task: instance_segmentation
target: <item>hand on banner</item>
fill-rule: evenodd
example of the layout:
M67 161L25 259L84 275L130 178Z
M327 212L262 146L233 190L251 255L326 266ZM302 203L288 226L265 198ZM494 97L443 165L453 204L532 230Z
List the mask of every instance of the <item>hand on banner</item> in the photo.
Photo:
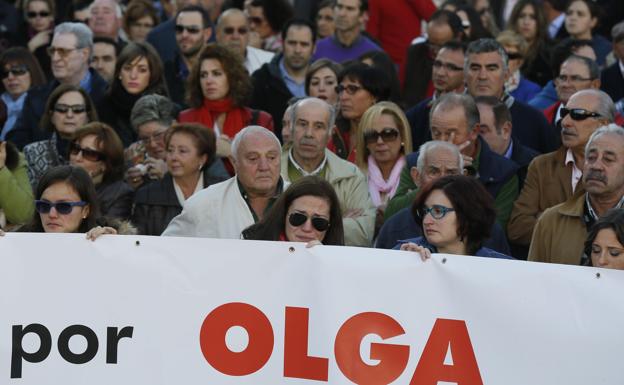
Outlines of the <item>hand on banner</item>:
M420 254L422 261L426 261L426 260L431 258L431 251L428 249L424 247L411 242L406 242L408 243L404 243L400 246L400 250L417 252Z
M306 248L311 248L317 245L322 245L322 242L316 239L310 241L306 244Z
M5 234L5 233L1 228L0 230L0 236L4 236Z
M114 235L118 233L117 232L114 228L106 226L102 227L103 226L98 226L93 228L86 233L86 238L89 240L94 241L99 237L102 235L106 234L110 234Z

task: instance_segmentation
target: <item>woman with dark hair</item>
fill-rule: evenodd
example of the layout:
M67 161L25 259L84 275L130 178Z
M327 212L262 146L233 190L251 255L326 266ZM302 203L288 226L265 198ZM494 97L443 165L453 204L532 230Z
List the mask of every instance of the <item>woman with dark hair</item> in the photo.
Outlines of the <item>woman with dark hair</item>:
M36 58L26 49L22 47L14 47L3 51L0 57L0 71L2 71L2 81L0 87L1 94L0 99L5 103L7 111L7 118L0 130L0 140L4 140L8 132L13 128L22 109L29 90L34 87L45 84L46 80L45 76Z
M387 75L390 83L390 92L389 101L401 106L404 106L401 97L400 84L397 72L397 67L388 54L383 51L370 51L361 55L358 59L361 62L365 64L379 69Z
M477 40L483 38L488 38L492 37L486 28L482 24L480 15L476 12L474 8L468 5L463 5L458 7L455 13L459 16L462 21L462 25L464 29L464 36L468 42Z
M461 175L454 175L440 178L429 184L424 186L417 196L412 207L412 213L416 221L421 224L424 236L406 240L397 245L395 249L418 251L424 259L430 257L431 253L440 253L511 259L513 258L482 246L484 240L489 238L492 227L496 219L496 213L493 200L490 195L476 178Z
M251 39L250 44L256 48L259 48L273 52L281 52L283 43L281 36L282 28L286 22L294 16L294 10L291 4L286 0L252 0L248 8L248 17L251 33L250 37Z
M118 136L112 128L102 122L93 122L84 126L77 131L69 147L69 164L85 169L91 177L96 189L101 215L112 218L125 219L130 219L133 200L133 189L123 180L125 163L124 161L123 146Z
M612 44L604 37L592 32L599 25L601 15L602 15L600 6L594 0L570 0L566 8L565 27L572 38L579 40L590 40L594 51L597 57L596 61L602 68L605 64L607 55L612 51Z
M31 185L36 186L39 179L49 168L56 166L67 164L68 158L69 144L77 129L92 121L97 121L98 117L91 99L84 89L78 86L64 84L57 87L49 96L40 125L41 129L52 132L50 139L32 143L25 146L23 150L28 166L28 172Z
M217 138L217 148L216 153L219 157L226 158L231 155L231 142L235 134L248 125L259 125L273 131L273 121L271 116L263 111L253 110L245 106L252 92L252 83L249 75L238 55L225 47L215 44L208 44L201 52L189 75L187 82L187 102L191 108L180 112L178 122L198 122L211 129ZM231 165L226 162L229 171L233 173Z
M243 239L280 241L305 242L310 246L320 243L326 245L344 245L344 235L340 205L336 194L332 186L324 179L314 176L307 176L296 181L287 188L273 205L267 215L259 222L242 231Z
M102 122L106 123L115 129L125 148L138 139L130 123L131 110L138 99L145 95L151 94L168 95L161 59L153 47L148 43L129 43L121 52L116 62L114 76L109 89L98 107L98 112Z
M592 266L614 269L624 270L624 209L611 209L592 226L588 234L585 244L585 257Z
M46 76L50 78L52 76L51 67L51 60L46 50L50 45L54 28L56 5L54 0L25 0L22 4L23 13L25 22L22 30L19 34L17 45L26 47L36 58Z
M336 91L337 79L342 67L338 64L329 59L319 59L312 63L308 68L305 80L305 89L308 96L316 97L323 100L336 107L338 100L338 95Z
M144 42L149 33L160 21L157 10L154 6L151 1L145 0L133 0L128 3L126 8L122 22L122 26L130 41L137 42Z
M199 124L185 123L173 125L165 134L166 158L168 171L161 180L157 180L140 188L137 192L135 198L135 204L132 221L138 228L139 234L146 235L161 235L171 220L181 212L185 201L194 193L211 185L228 179L227 174L218 175L211 173L211 165L215 160L216 142L214 133Z
M318 35L317 40L319 40L333 35L335 30L334 11L334 0L321 0L318 5L315 21Z

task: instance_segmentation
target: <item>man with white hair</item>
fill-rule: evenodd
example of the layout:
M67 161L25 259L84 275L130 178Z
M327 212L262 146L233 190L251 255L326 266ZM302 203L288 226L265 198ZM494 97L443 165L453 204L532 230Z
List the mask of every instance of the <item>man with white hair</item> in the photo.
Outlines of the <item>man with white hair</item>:
M280 175L280 142L272 132L260 126L248 126L235 135L232 144L232 152L236 175L228 180L211 186L196 193L187 200L181 213L172 220L162 235L171 236L202 237L228 239L241 239L241 231L261 219L284 189L284 183Z
M123 15L119 3L115 0L96 0L89 6L89 14L88 25L95 36L102 36L111 38L119 44L124 40L120 38L120 28Z

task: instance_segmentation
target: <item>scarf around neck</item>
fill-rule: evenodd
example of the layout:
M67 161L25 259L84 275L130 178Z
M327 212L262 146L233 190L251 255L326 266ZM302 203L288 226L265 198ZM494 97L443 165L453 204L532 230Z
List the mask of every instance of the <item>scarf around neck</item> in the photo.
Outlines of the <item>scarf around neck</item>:
M226 112L226 117L223 125L220 129L221 133L231 138L233 138L237 132L243 128L246 122L244 120L244 114L245 110L242 108L234 106L233 102L231 98L220 99L215 101L204 99L202 108L200 110L200 121L213 130L216 121L219 115Z
M382 205L381 193L386 194L386 201L394 195L398 187L401 172L405 164L405 156L398 158L393 168L387 181L384 179L380 169L377 165L372 155L368 155L368 175L369 193L376 208Z

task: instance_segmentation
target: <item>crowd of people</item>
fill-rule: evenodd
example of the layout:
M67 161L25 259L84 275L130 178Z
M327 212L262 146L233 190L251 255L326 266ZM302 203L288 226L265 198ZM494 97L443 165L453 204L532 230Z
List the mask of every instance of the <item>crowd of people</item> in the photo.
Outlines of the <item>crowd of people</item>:
M624 3L618 0L449 0L445 1L319 0L232 0L224 1L94 0L1 2L0 23L0 236L10 231L84 233L93 241L103 233L305 242L309 248L318 244L418 251L424 259L437 252L443 253L624 269L624 127Z

